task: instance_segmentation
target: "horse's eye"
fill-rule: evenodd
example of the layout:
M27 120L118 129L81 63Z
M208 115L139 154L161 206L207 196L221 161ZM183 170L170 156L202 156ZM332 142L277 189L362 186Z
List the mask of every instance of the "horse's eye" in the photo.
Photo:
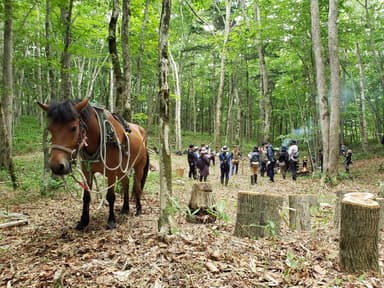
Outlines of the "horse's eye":
M77 126L72 126L74 127L71 127L70 131L71 133L75 133L77 130Z

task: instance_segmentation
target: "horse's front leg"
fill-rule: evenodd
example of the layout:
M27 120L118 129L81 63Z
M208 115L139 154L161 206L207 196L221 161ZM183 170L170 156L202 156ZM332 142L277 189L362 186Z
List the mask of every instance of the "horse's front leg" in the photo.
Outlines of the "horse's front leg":
M115 175L110 175L112 176L108 176L108 186L110 187L107 192L106 198L109 204L109 215L107 225L107 229L114 229L116 226L116 221L114 211L115 195L114 186L116 179Z
M84 190L83 197L83 204L82 215L76 227L77 230L84 230L85 228L89 223L89 210L91 198L90 191L86 190Z
M121 211L121 213L126 214L130 213L129 212L129 178L127 174L126 176L124 176L122 180L121 180L123 192L123 205Z

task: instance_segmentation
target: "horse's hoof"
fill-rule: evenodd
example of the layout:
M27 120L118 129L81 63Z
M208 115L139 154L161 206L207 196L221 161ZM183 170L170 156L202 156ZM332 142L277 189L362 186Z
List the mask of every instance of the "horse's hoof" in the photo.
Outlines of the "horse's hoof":
M122 208L121 211L122 214L129 214L129 209L126 209Z
M137 210L135 214L135 216L140 216L142 213L141 209L139 210Z
M114 221L108 221L107 225L107 229L110 230L112 230L116 228L116 222Z
M75 228L76 230L80 231L84 231L84 229L85 229L87 225L80 221L79 221Z

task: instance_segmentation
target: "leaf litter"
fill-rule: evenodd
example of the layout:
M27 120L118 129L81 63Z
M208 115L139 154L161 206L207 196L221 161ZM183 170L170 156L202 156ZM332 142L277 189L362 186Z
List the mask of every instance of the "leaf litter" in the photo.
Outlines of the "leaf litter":
M28 215L29 225L8 228L0 231L0 287L7 287L287 287L384 287L384 279L380 274L368 273L357 275L342 273L338 263L338 233L333 227L335 192L339 190L377 193L381 189L379 183L383 176L376 168L377 159L355 161L351 173L354 178L345 180L335 187L319 187L319 179L300 178L294 183L288 176L285 181L277 174L275 183L269 183L268 179L260 177L257 186L250 186L246 165L240 168L239 175L232 176L228 188L220 185L218 167L211 167L210 181L217 200L223 202L229 221L218 219L215 223L197 224L187 222L184 211L179 211L175 217L178 229L164 241L160 241L157 234L157 222L160 209L158 193L143 196L143 216L134 217L132 212L127 216L117 213L118 227L112 231L106 229L107 207L97 211L91 209L89 225L83 233L73 228L80 217L81 208L72 198L65 194L58 195L52 200L43 199L38 202L7 207L14 213ZM315 193L321 205L312 215L312 231L303 233L291 232L283 220L280 234L274 237L261 239L238 238L233 235L236 213L238 191L248 191L278 193L287 196L292 193ZM194 180L174 178L173 192L182 207L187 207ZM174 167L186 166L186 158L175 156ZM382 238L380 234L380 268L383 268ZM117 196L116 210L120 209L122 198ZM282 208L282 218L287 217L288 210Z

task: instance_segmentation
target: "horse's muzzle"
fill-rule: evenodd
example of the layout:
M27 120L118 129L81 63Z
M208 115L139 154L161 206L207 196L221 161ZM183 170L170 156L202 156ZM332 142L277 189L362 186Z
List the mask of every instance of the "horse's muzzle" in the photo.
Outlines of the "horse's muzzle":
M55 174L60 176L68 174L71 172L71 166L69 161L65 160L62 161L58 163L51 163L50 167L52 172Z

